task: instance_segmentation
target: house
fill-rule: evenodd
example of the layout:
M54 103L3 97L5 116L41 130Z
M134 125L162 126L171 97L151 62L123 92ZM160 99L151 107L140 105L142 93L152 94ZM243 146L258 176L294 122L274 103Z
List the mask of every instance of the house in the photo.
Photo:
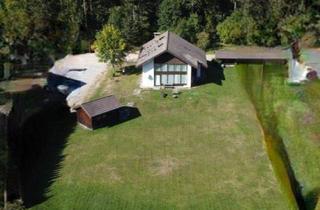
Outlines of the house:
M208 66L205 52L182 38L171 32L167 32L156 36L150 41L143 45L140 51L136 67L142 67L142 75L141 88L155 88L163 86L167 86L190 87L203 78L203 72Z
M95 129L100 128L106 126L111 126L115 124L119 121L120 117L119 109L121 108L120 104L116 98L116 97L112 95L110 96L104 97L96 100L81 104L81 106L80 107L76 109L78 122L87 128L91 129Z

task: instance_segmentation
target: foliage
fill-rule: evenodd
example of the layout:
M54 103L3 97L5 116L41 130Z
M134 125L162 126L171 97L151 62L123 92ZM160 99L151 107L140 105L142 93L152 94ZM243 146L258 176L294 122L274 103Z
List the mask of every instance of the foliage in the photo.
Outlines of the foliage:
M242 45L249 44L254 44L256 38L259 34L255 21L252 17L248 16L245 16L241 11L236 11L223 22L218 25L217 27L217 31L219 35L222 42L226 44L237 44Z
M205 50L209 47L210 41L210 34L204 31L197 34L197 46L203 49L204 50Z
M151 34L150 27L150 22L149 18L150 14L148 8L148 4L135 0L126 0L122 6L115 6L110 9L110 15L108 21L108 23L113 25L121 31L122 35L126 41L131 46L138 46L150 39Z
M182 1L168 0L163 0L160 5L159 12L159 17L158 21L159 29L160 31L173 30L179 23L181 19L182 17L183 19L183 5Z
M279 22L279 28L280 30L279 34L281 39L281 43L285 45L285 44L289 44L293 41L297 39L299 39L304 35L307 30L307 26L308 26L310 22L310 18L311 18L309 14L304 14L306 15L290 16L288 17Z
M196 43L197 37L196 38L197 32L201 31L200 30L198 14L191 14L190 17L182 19L173 31L174 31L179 35L192 43Z
M78 38L80 18L77 5L75 1L67 0L56 1L52 0L47 1L43 0L34 0L30 1L22 0L4 0L4 6L0 11L1 23L3 30L3 36L7 44L10 48L11 54L20 55L26 55L33 60L45 57L52 53L67 53L71 52Z
M113 67L122 63L125 56L125 52L126 46L125 42L121 35L120 31L112 25L106 25L96 36L96 40L94 43L94 49L96 50L97 54L101 60L101 61L105 62L109 62L109 60Z
M8 203L5 210L26 210L26 208L22 205L21 201L15 201L11 203Z

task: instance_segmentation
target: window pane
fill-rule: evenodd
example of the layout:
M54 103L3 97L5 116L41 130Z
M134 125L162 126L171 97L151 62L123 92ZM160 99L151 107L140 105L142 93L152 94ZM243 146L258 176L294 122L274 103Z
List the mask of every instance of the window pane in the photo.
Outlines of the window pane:
M181 84L187 84L187 75L181 75Z
M160 84L160 75L156 75L156 86L159 86Z
M175 65L168 65L168 67L169 71L173 72L174 70Z
M175 65L175 70L176 72L180 72L180 65Z
M175 75L175 79L174 84L180 84L181 82L181 76L179 75Z
M183 72L187 72L187 66L185 65L181 65L181 69Z
M168 75L168 85L173 85L174 81L174 75Z
M160 65L159 64L155 64L155 71L159 72L160 70Z
M167 70L167 64L163 64L161 67L161 71L164 72L168 71Z
M161 84L163 85L167 85L167 75L162 75L161 78Z

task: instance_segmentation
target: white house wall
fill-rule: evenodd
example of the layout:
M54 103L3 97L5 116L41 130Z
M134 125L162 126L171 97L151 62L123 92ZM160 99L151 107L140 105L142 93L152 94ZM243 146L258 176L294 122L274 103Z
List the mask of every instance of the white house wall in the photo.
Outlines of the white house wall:
M144 88L153 88L154 86L154 60L152 59L143 65L142 70L142 76L141 87Z
M188 79L187 84L187 85L183 87L186 87L191 88L192 83L191 85L192 81L192 67L189 65L188 65L187 78Z
M155 80L154 71L154 61L153 59L143 65L142 68L142 75L141 88L159 88L154 85L154 78ZM187 84L181 87L187 88L191 88L192 84L192 67L189 65L187 65ZM178 85L177 87L179 87Z

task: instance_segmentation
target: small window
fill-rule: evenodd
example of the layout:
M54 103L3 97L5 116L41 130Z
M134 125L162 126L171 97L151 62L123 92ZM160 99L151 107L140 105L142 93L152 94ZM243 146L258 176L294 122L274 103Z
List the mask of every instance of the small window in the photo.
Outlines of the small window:
M175 71L175 66L177 65L168 65L169 69L170 73L171 72Z
M185 75L181 75L181 84L187 84L187 76Z
M180 65L175 65L175 70L176 72L180 72Z
M167 75L162 75L161 78L161 85L167 85Z
M176 84L180 84L181 82L181 75L177 74L175 75L173 76L175 76L174 83Z
M183 72L187 72L187 66L185 65L180 65L181 67L181 71Z
M174 76L175 75L171 74L169 75L168 76L168 85L173 85L174 83Z
M156 84L154 85L158 86L162 85L160 83L160 77L161 79L160 75L156 75Z
M162 72L166 72L167 70L167 64L165 64L161 66L161 70Z
M161 65L157 64L155 64L155 70L156 72L160 72L161 70Z

